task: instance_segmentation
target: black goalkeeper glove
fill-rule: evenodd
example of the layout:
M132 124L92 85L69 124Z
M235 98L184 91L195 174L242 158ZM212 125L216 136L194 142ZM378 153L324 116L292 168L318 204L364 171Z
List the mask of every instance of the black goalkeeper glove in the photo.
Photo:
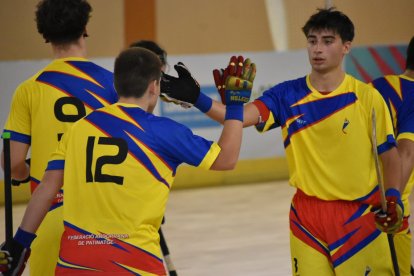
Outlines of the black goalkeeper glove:
M172 76L167 74L163 74L161 81L161 99L167 102L172 102L181 105L182 107L189 108L195 104L200 94L200 87L198 83L191 74L187 68L182 62L178 62L174 67L178 74L178 78Z
M30 255L30 248L26 248L14 239L10 240L12 241L6 243L1 246L0 251L0 272L2 272L2 275L11 275L13 276L22 274L25 268L28 259Z

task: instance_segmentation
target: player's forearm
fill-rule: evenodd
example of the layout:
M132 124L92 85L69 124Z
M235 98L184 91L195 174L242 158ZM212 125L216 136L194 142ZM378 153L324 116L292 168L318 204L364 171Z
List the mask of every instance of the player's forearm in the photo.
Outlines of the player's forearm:
M212 105L208 112L206 112L206 115L217 122L223 125L225 116L226 110L226 109L225 105L220 102L213 100Z
M243 125L243 127L248 127L257 124L259 119L259 112L255 106L251 103L249 103L244 106ZM220 102L213 100L212 106L208 112L206 112L206 115L212 119L220 123L221 124L223 124L226 112L226 106Z
M216 160L211 167L212 170L229 170L234 169L237 163L240 151L242 138L242 122L238 120L225 120L223 130L218 143L219 147L220 145L221 150Z
M13 179L18 180L22 180L27 179L30 174L30 170L29 166L25 163L25 160L22 161L13 163L11 169L11 175Z
M402 192L401 187L402 189L402 168L401 159L396 148L395 147L381 154L380 156L382 163L383 168L384 184L386 190L390 188L394 188Z
M28 232L35 233L41 223L49 210L52 203L56 195L60 189L62 185L63 181L63 171L51 170L53 171L46 171L41 183L36 189L33 193L25 212L24 216L21 223L20 228Z
M401 192L403 192L409 180L414 167L414 163L412 163L411 159L406 159L402 156L401 155L402 169L402 181Z
M404 191L405 188L414 168L414 142L410 140L406 139L403 139L398 141L398 151L401 159L402 165L402 186L401 191Z
M11 141L10 146L11 158L10 163L11 161L11 175L13 179L19 180L23 180L27 178L30 174L30 169L26 162L25 162L28 150L29 150L29 145L27 144L15 141Z

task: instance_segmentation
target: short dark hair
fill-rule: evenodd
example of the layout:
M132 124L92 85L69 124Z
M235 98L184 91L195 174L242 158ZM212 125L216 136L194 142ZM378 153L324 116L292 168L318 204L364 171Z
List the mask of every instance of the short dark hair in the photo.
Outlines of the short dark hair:
M143 96L150 82L155 80L159 81L161 74L161 67L162 65L160 60L152 51L139 47L132 47L121 52L115 60L114 73L114 82L115 88L119 95L125 97L132 97L139 98Z
M37 4L36 17L37 28L39 32L47 42L51 42L55 44L64 44L72 42L78 39L84 34L86 37L85 29L89 19L92 9L89 3L85 0L42 0Z
M406 69L413 70L414 70L414 36L413 36L410 41L407 48L406 66Z
M352 41L354 37L354 26L351 20L343 13L332 8L326 9L318 9L318 12L317 12L311 16L303 27L302 30L306 37L308 36L311 31L331 30L340 36L343 42Z
M153 52L160 58L162 65L167 65L167 52L162 48L155 42L150 40L140 40L130 44L130 47L141 47L149 50Z

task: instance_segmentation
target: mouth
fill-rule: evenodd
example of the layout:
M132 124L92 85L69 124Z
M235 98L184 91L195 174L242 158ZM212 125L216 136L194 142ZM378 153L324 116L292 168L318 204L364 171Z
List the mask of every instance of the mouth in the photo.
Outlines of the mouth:
M318 64L320 64L324 62L324 59L322 58L314 58L312 59L313 63Z

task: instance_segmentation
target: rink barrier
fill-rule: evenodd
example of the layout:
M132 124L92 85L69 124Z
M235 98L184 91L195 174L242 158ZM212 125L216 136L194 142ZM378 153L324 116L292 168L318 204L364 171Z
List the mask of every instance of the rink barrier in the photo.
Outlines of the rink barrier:
M176 177L171 190L207 187L216 187L229 185L250 184L288 179L288 171L286 159L282 157L277 158L257 159L252 159L240 160L234 170L230 171L213 171L192 167L188 165L182 165L178 168ZM13 203L27 203L30 197L30 185L24 184L16 187L12 187L13 197ZM0 205L4 205L4 185L3 180L0 180Z

